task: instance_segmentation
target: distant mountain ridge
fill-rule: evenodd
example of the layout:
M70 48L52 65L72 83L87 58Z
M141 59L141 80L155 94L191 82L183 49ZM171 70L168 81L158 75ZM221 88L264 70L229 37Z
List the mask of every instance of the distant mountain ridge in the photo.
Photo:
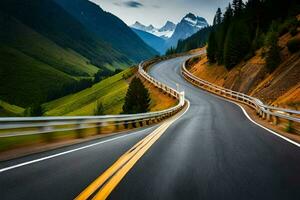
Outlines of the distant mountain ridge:
M160 28L156 28L152 25L146 26L137 21L136 20L135 24L131 25L131 29L132 28L146 32L147 32L154 35L158 37L160 37L164 39L167 39L171 37L176 27L176 26L173 22L169 21L167 21L165 25Z
M191 13L189 13L183 17L181 21L176 25L172 21L167 21L165 25L160 28L156 28L152 25L146 26L137 21L131 27L132 29L139 30L139 35L146 43L154 48L162 54L163 54L171 47L176 47L179 40L183 40L191 36L200 30L208 26L207 20L202 17L197 16ZM161 42L157 42L157 40L153 43L151 42L155 40L149 40L149 35L144 33L148 33L153 35L161 38L165 40L163 44ZM144 37L147 35L147 38Z
M166 44L167 48L176 46L179 40L185 39L191 36L197 32L201 29L207 27L208 25L207 20L202 17L197 16L191 13L189 13L178 23L174 32L171 38L167 40Z
M90 31L96 34L98 37L111 44L113 48L118 50L134 61L137 62L147 59L157 54L157 52L144 43L140 38L136 36L132 30L121 20L117 17L108 12L106 12L101 8L97 5L87 0L54 0L79 21Z

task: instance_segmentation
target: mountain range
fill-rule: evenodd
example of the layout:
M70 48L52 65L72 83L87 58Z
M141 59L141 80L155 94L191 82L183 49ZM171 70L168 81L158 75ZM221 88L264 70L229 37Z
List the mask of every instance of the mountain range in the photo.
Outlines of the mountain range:
M173 22L169 21L168 20L164 26L160 28L156 28L152 25L146 26L137 21L136 23L131 26L132 28L146 32L147 32L154 35L158 37L160 37L164 39L167 39L171 37L175 30L176 26Z
M24 107L45 102L51 97L56 96L61 91L75 87L76 84L83 80L91 80L96 73L100 70L114 70L118 68L124 68L140 61L154 56L159 53L150 47L141 39L121 20L115 16L102 10L99 6L87 0L8 0L0 0L0 75L0 99L10 103Z
M137 21L137 22L130 27L149 45L153 48L158 51L163 55L167 49L171 47L175 47L179 41L187 38L194 34L200 30L208 26L207 20L202 17L197 16L189 12L176 26L173 22L167 21L165 25L160 28L156 28L152 25L146 26ZM149 41L149 35L141 32L146 32L153 35L152 40L153 42ZM155 37L159 37L165 40L164 41L160 41ZM139 29L139 32L135 31Z

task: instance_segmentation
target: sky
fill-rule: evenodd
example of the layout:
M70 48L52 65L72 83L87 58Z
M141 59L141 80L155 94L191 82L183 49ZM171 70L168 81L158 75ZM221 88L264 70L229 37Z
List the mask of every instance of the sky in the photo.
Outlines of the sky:
M222 10L227 6L230 0L89 0L99 5L103 9L117 16L124 21L127 25L131 25L137 21L138 21L145 25L149 25L151 24L157 27L161 27L169 20L176 24L187 14L191 12L198 16L206 18L209 24L212 24L213 18L218 7L222 8Z

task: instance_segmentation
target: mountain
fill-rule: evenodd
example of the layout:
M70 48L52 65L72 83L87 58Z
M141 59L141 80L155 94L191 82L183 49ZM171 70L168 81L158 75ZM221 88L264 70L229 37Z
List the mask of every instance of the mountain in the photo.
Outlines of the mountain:
M137 22L130 27L132 28L146 32L147 32L154 35L158 37L160 37L166 40L167 39L171 37L176 27L176 26L173 22L167 21L165 25L164 26L160 28L156 28L152 25L146 26L137 21Z
M130 27L136 29L141 30L146 32L150 32L151 33L156 31L157 29L152 25L146 26L137 21L136 20L135 24L134 24Z
M0 99L10 103L24 107L47 101L51 98L67 88L75 87L82 80L91 79L98 70L107 68L111 69L118 68L122 68L133 63L126 56L119 51L111 47L109 43L105 42L87 29L79 22L61 7L51 0L0 0L0 50Z
M88 30L93 33L98 37L112 45L112 47L126 55L129 58L136 62L147 59L157 54L157 52L146 44L121 20L115 16L110 13L104 11L97 5L87 0L54 0L75 18Z
M189 13L178 23L174 32L171 38L167 40L166 44L167 48L176 46L178 41L182 39L185 39L189 37L201 29L207 26L209 26L208 25L207 21L203 18L195 15L191 13Z
M140 30L132 28L133 31L147 44L157 51L161 54L164 54L166 50L164 47L165 40L160 37L154 35L145 31Z
M213 28L210 26L200 29L200 30L191 36L183 40L179 40L176 48L174 50L173 48L171 52L168 53L179 53L186 52L190 50L204 47L207 44L208 38Z

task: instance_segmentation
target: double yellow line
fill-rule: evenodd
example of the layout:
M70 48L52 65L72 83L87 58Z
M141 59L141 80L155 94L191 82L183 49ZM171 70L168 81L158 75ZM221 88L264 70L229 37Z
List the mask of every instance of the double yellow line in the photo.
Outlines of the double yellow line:
M146 152L161 136L173 122L177 120L179 117L175 118L175 116L166 121L150 134L136 144L129 150L124 154L111 166L101 175L94 181L82 192L74 199L78 200L82 200L91 199L95 200L102 199L106 199L117 185L134 165Z

